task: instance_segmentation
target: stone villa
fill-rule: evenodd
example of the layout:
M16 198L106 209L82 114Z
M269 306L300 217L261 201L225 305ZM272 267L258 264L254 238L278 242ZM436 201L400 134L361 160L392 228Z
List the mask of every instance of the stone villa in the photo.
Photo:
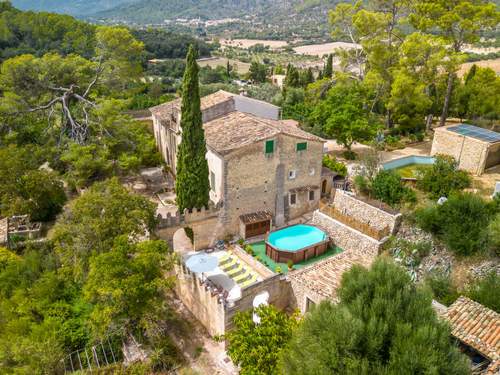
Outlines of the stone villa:
M295 121L281 120L279 107L257 100L220 91L201 99L201 103L207 147L207 156L210 178L210 198L213 205L220 207L219 224L224 233L218 232L221 237L225 234L238 234L244 238L265 234L273 225L280 227L285 223L317 208L320 200L322 182L322 157L324 140L300 129ZM152 108L155 138L167 164L175 171L176 152L182 136L180 125L180 99L157 107Z

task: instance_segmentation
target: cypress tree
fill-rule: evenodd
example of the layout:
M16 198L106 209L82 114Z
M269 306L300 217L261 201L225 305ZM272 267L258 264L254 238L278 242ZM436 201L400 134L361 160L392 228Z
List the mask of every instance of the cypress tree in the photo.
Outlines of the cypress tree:
M200 208L207 205L209 200L209 193L208 164L205 156L207 151L202 123L202 115L200 102L199 81L198 76L199 68L196 61L197 55L195 48L191 45L188 52L185 72L183 77L181 122L182 138L178 151L177 158L177 167L176 186L177 204L181 212L185 209Z
M327 59L327 61L323 75L324 78L331 78L333 73L333 56L334 55L330 54Z

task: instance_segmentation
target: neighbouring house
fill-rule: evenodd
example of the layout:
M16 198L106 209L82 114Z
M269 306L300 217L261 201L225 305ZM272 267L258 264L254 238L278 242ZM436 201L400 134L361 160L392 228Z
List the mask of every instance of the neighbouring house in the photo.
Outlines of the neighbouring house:
M30 240L38 239L41 236L42 224L38 222L31 222L26 214L21 216L14 216L6 218L0 220L0 246L8 246L17 241Z
M500 164L500 133L490 130L467 124L459 124L436 128L432 146L431 155L443 154L452 156L456 159L461 169L466 170L476 175L481 175L487 169Z
M281 89L283 88L285 79L286 79L286 75L280 74L275 74L271 76L271 83Z
M500 374L500 314L474 301L462 296L453 303L442 316L449 322L452 330L452 336L456 338L460 343L463 350L471 359L473 374Z
M201 103L207 150L206 156L209 168L210 198L212 205L220 208L217 236L221 238L228 234L239 234L244 238L251 237L269 232L273 225L280 227L290 220L294 219L317 208L320 200L322 179L322 157L324 140L300 129L295 121L287 120L279 120L280 112L279 107L247 97L220 91L201 99ZM182 134L180 127L180 100L152 108L156 141L168 165L174 170L177 148L181 140Z

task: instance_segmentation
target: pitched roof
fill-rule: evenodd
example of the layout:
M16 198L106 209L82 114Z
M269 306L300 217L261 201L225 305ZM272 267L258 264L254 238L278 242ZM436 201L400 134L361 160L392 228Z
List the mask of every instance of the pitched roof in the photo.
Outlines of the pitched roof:
M346 251L337 255L304 268L293 272L288 275L288 279L301 284L319 295L330 299L338 302L337 291L340 285L343 273L349 270L354 265L360 265L365 267L369 267L375 258L375 254L363 254L357 251Z
M209 147L221 154L226 154L234 150L254 143L260 141L277 136L279 134L285 134L301 139L319 142L325 142L321 138L304 131L297 127L283 121L266 119L255 116L250 114L237 111L236 110L217 118L204 124L206 142Z
M452 335L467 345L473 348L488 358L494 363L500 361L500 314L474 301L462 296L449 307L445 316L452 328Z
M232 99L236 94L220 90L216 92L201 98L200 103L202 111L207 109L213 106L224 102ZM167 119L173 109L180 110L181 108L182 100L183 99L179 98L172 101L150 108L150 111L155 115L161 118Z

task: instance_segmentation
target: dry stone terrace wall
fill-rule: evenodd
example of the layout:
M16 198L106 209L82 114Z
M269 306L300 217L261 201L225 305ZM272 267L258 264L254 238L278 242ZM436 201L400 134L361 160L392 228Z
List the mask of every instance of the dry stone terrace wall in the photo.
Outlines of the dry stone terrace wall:
M384 210L371 205L356 198L341 190L336 190L333 202L334 207L342 213L346 215L354 218L358 221L364 223L377 230L384 230L385 228L389 228L390 233L394 234L397 230L402 220L402 216L400 213L394 214L384 211Z
M312 223L326 231L335 245L346 251L358 251L363 254L372 255L378 254L383 242L374 239L340 222L316 210L313 215Z

